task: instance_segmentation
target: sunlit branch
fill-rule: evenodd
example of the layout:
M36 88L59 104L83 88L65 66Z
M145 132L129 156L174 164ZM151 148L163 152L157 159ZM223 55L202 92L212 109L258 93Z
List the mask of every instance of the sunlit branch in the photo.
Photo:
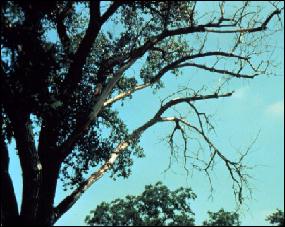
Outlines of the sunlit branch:
M136 59L134 59L123 66L122 66L110 80L107 85L103 88L102 92L99 96L94 98L93 103L94 103L92 108L91 109L90 113L81 121L79 121L75 127L74 131L72 133L68 138L61 146L59 150L60 150L61 155L60 155L62 160L64 160L71 151L78 138L88 129L91 123L95 120L104 104L105 101L116 84L117 82L125 71L127 69L134 63Z
M109 106L111 105L115 102L119 100L125 99L124 98L129 96L135 92L139 90L141 90L145 88L150 86L152 84L148 83L145 83L147 84L143 84L135 86L134 88L127 91L123 92L116 96L105 101L104 104L104 108L105 106Z
M163 118L161 115L168 109L175 105L186 102L187 103L200 100L210 99L214 99L231 96L233 93L226 93L224 94L198 95L196 96L173 99L161 106L154 116L150 120L146 122L141 126L136 129L131 133L127 139L119 143L119 144L116 148L111 154L109 159L96 171L86 180L81 183L72 193L63 200L59 204L55 209L55 221L76 202L80 197L89 187L106 173L117 159L121 153L125 151L131 143L139 138L143 132L152 126L159 122L165 121L169 118ZM184 146L187 148L187 145Z

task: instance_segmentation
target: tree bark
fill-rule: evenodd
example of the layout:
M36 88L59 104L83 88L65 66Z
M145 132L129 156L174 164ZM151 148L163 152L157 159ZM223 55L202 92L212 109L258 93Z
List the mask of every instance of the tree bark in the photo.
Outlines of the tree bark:
M50 226L53 224L54 216L54 199L56 191L57 181L59 174L61 162L58 156L58 149L56 145L56 142L58 138L59 124L58 118L57 120L55 116L50 116L43 121L40 133L38 150L39 156L42 166L42 179L40 188L39 193L39 210L37 218L37 223L40 225Z
M16 110L9 112L9 116L12 122L14 130L17 148L19 155L23 176L23 189L21 209L20 216L20 224L31 225L36 225L36 222L35 222L38 211L39 197L39 191L41 180L41 171L42 167L38 157L38 153L35 146L31 123L29 117L29 116L14 113L18 110Z
M54 221L54 201L56 190L58 175L59 175L60 165L58 162L48 162L43 164L43 169L42 176L43 178L39 193L39 210L37 218L37 224L40 225L49 226L53 225Z

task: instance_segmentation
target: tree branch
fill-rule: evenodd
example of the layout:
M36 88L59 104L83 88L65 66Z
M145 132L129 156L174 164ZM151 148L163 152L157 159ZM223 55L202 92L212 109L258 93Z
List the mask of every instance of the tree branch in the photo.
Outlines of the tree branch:
M126 140L121 142L111 154L109 159L96 171L86 180L82 182L78 188L74 190L71 194L61 201L55 209L55 215L57 220L69 209L73 206L80 197L90 186L104 175L110 168L122 152L135 140L139 138L144 131L152 126L158 122L165 120L161 116L165 111L171 107L180 103L186 102L187 103L200 100L211 99L215 99L223 97L227 97L232 95L232 93L226 93L224 94L217 94L205 95L189 97L174 99L161 106L155 115L148 121L133 131Z
M74 87L75 86L80 82L82 75L82 70L88 56L91 50L93 44L101 28L100 9L100 2L98 1L91 1L90 4L90 15L89 24L85 34L75 53L66 78L63 83L63 95L64 97L72 92Z
M250 33L262 31L266 30L267 28L268 23L270 22L274 15L278 15L281 14L281 10L279 9L277 9L271 13L264 21L261 25L261 26L250 28L239 28L231 30L216 30L205 28L206 33L207 32L216 33ZM210 27L209 24L208 26L204 26L206 27Z
M140 57L149 49L159 42L168 37L179 35L204 32L228 33L249 33L261 31L267 29L267 25L273 17L275 15L279 15L282 11L278 9L274 11L265 19L261 26L252 28L244 28L240 29L240 28L232 30L216 30L208 29L208 27L225 27L215 23L209 23L202 25L198 25L194 26L192 25L187 27L179 28L171 30L165 30L160 34L152 37L141 46L131 51L129 55L125 55L115 56L111 58L106 62L106 66L107 68L112 67L117 64L124 62L126 59L131 58L135 56Z
M63 10L63 11L59 13L56 19L56 25L59 38L63 46L64 52L65 52L67 56L71 57L71 47L70 40L67 34L66 27L64 24L64 20L72 8L73 1L69 1L66 6Z
M138 85L132 89L129 90L121 93L114 97L109 99L104 102L104 107L109 106L116 102L116 101L121 100L124 98L129 96L135 92L139 90L141 90L150 86L151 84L152 83L148 83L144 84Z
M100 12L100 1L90 1L90 18L88 27L86 33L81 42L76 52L73 57L73 60L70 66L67 77L63 83L63 96L69 95L73 91L75 86L79 83L82 77L82 70L87 58L90 53L93 44L95 40L99 33L102 26L115 12L122 4L121 2L114 2L101 17Z
M190 97L174 99L161 106L160 108L153 118L137 129L132 133L128 140L121 142L118 146L112 153L108 161L98 170L94 173L85 181L72 193L57 206L56 210L57 218L58 218L75 203L86 190L107 171L117 158L121 152L122 152L128 147L131 140L138 137L143 131L160 121L174 120L170 118L162 118L161 116L166 110L175 105L185 102L187 103L198 100L226 97L231 96L232 92L221 95L216 94L201 96ZM116 56L110 59L106 62L105 67L110 68L114 67L115 65L123 62L127 59L138 58L142 56L145 52L157 43L167 37L176 35L210 31L212 31L206 28L211 26L209 24L204 26L203 25L192 27L181 28L164 32L161 34L153 37L140 47L130 52L129 56ZM96 105L89 116L89 121L73 133L69 140L63 145L63 150L68 150L76 140L79 135L80 134L87 128L91 121L90 120L95 119L101 107L109 105L129 95L135 91L140 90L151 85L149 84L142 84L129 91L122 93L115 97L104 102L106 97L104 94L103 104ZM237 74L230 72L207 67L195 64L190 66L199 67L203 69L210 70L221 73L226 73L233 76L239 77L252 78L252 76ZM183 66L180 63L186 60L184 59L179 62L173 63L173 65L169 65L165 68L160 73L152 82L152 83L156 81L167 71L176 66ZM260 31L259 27L255 28L235 30L234 32L251 32ZM237 164L229 161L219 152L216 153L226 162L227 167L231 167L231 165ZM261 27L261 31L267 28L265 26L276 13L273 13L272 16L268 17ZM227 54L222 55L228 57L239 57L227 53ZM204 133L194 126L193 127L199 134ZM231 168L228 168L235 182L236 182L231 171ZM202 57L204 56L200 54L194 57ZM211 142L205 137L206 142ZM193 56L187 58L189 59L194 58ZM242 59L247 60L246 58L240 57ZM185 125L187 123L182 121Z
M104 106L109 106L113 104L115 102L129 96L135 92L139 90L141 90L150 86L157 82L162 78L164 74L173 69L180 67L179 64L187 60L198 58L208 57L215 56L222 56L231 58L235 58L243 60L247 60L250 58L242 56L220 51L214 51L212 52L208 52L195 54L182 57L179 59L169 64L164 67L153 77L149 83L138 85L132 89L129 90L121 93L116 96L105 101Z
M118 64L122 64L126 59L139 58L149 49L153 47L157 43L161 41L165 38L177 35L187 34L199 32L207 32L230 33L248 33L266 30L268 24L274 15L279 15L282 11L278 9L271 13L259 27L239 29L233 30L211 30L206 27L211 27L211 23L203 25L192 26L170 30L165 30L160 34L152 37L141 46L133 50L127 55L115 56L104 62L103 68L112 68ZM87 45L83 45L85 39L89 41L89 38L87 39L88 28L86 34L82 41L82 45L80 45L77 52L75 59L79 59L80 62L72 63L70 69L68 78L66 83L64 87L68 87L69 82L73 82L75 85L79 80L75 78L82 74L81 73L82 67L90 50L86 52L84 50L86 56L83 55L81 49L85 49ZM104 15L102 17L106 18L119 7L119 4L115 4L111 5ZM67 94L67 90L63 93ZM99 29L96 34L98 34L100 27ZM104 71L103 69L98 71ZM74 65L76 67L71 67ZM86 42L87 44L90 42Z
M247 60L250 58L238 55L237 55L230 53L218 51L214 51L216 52L197 53L199 54L190 55L183 57L177 60L161 69L157 75L153 78L151 80L152 83L156 82L161 79L161 78L164 74L170 70L181 67L187 66L188 63L180 64L188 60L205 57L214 56L220 56L233 58L237 58L241 60Z
M91 175L88 179L81 183L79 187L68 196L60 202L58 206L54 209L55 218L55 222L68 210L76 203L81 196L92 184L103 176L109 169L123 150L129 146L129 142L121 142L117 147L112 153L111 156L105 163L101 168Z
M13 126L18 151L20 160L21 167L23 172L23 191L21 211L21 217L28 222L26 223L33 223L37 215L38 209L39 192L41 180L41 172L42 168L37 151L35 146L34 139L31 122L28 116L17 116L13 114L8 113ZM27 221L26 218L31 219Z
M246 174L245 176L244 170L245 168L240 161L242 161L242 159L241 159L237 162L232 161L222 154L222 153L211 141L202 130L191 124L184 119L180 118L173 117L169 117L167 118L162 118L161 121L169 121L180 122L190 128L197 132L200 136L201 135L206 142L213 151L211 155L211 157L206 167L203 169L206 173L208 176L208 170L212 163L215 157L215 156L219 156L224 163L229 172L230 175L233 181L233 185L234 193L237 199L241 204L243 200L243 194L242 194L244 182L246 184L247 182L245 178Z
M38 209L38 203L39 199L38 195L40 187L41 179L41 173L42 167L40 162L38 153L35 146L34 139L31 122L30 123L29 114L22 110L21 111L21 107L15 107L15 98L10 89L9 90L9 85L4 75L4 71L1 66L1 90L5 95L5 97L10 97L10 100L1 100L12 124L18 152L21 166L23 174L23 192L21 209L20 218L27 223L34 224L35 219L37 215Z
M182 103L187 103L200 100L213 99L217 99L223 97L228 97L232 95L234 93L232 92L228 92L230 93L220 94L216 93L208 95L199 95L191 97L178 98L170 100L166 104L162 105L158 112L157 111L156 116L161 116L166 110L175 105Z
M240 74L242 73L236 73L226 70L217 69L213 67L209 67L205 65L193 63L184 63L177 66L180 67L195 67L203 69L208 71L217 73L221 74L225 74L238 78L248 78L252 79L260 74L257 73L252 74L254 75Z
M107 85L103 90L99 97L94 97L94 99L92 103L94 103L94 104L90 112L83 120L77 123L73 132L68 138L61 146L59 149L60 151L60 155L62 160L64 160L67 156L71 152L73 147L82 134L88 129L90 125L97 117L100 111L103 106L105 101L110 94L113 88L121 77L125 70L129 68L136 60L135 58L120 68L116 73L110 80Z
M114 1L112 4L102 16L101 18L101 22L103 23L107 21L116 11L123 3L123 1Z
M145 52L151 48L157 43L167 37L183 34L186 34L198 32L205 32L205 26L199 24L199 26L180 28L172 30L168 30L164 31L160 34L152 37L141 46L131 51L129 55L120 56L116 56L106 61L103 66L99 70L99 72L105 72L105 68L112 68L118 64L122 64L125 60L130 59L137 59L141 57ZM97 117L98 112L101 110L96 108L98 107L102 107L104 103L102 105L98 103L100 105L95 105L96 109L95 114L90 114L87 119L82 125L77 127L72 135L64 144L62 147L63 153L65 153L64 158L66 157L67 151L71 149L76 141L82 133L82 131L85 131L93 120ZM224 71L212 69L210 70L216 71L220 73L227 73L230 75L238 77L252 78L252 76L248 77L247 75L235 74L231 72ZM272 17L266 20L263 24L267 24ZM209 69L205 66L200 66L200 68ZM104 102L107 96L105 96L103 101L102 99L100 100ZM198 67L196 63L196 65L191 65ZM170 69L164 69L167 71ZM273 16L276 12L272 14ZM172 66L167 66L170 68ZM90 117L93 115L95 117Z

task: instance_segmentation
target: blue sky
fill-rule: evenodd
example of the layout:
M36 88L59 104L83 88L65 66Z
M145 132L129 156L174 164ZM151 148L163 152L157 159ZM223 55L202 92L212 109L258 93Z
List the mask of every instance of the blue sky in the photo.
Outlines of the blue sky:
M274 35L270 42L278 45L274 57L280 63L275 72L277 76L262 76L252 80L233 80L227 90L236 90L235 94L231 97L214 101L202 102L198 104L199 108L212 114L216 130L216 135L210 135L220 149L230 153L236 150L245 150L258 133L260 133L257 140L247 158L247 163L256 167L250 172L254 179L250 180L250 185L253 189L253 198L247 200L241 209L241 219L243 225L266 225L265 216L277 208L284 209L284 68L284 29ZM142 136L141 144L145 151L146 157L142 159L135 159L132 174L128 179L118 179L114 181L109 178L108 174L93 185L82 197L56 224L61 225L84 225L84 217L102 201L111 201L116 198L123 197L129 194L138 195L143 191L145 185L161 181L172 189L182 186L191 187L198 197L192 204L193 209L196 213L196 224L201 223L207 216L207 210L215 211L221 208L232 211L236 205L231 188L231 181L225 169L219 163L214 174L214 189L213 200L209 199L209 185L206 177L201 174L197 173L192 176L187 176L182 163L174 163L171 169L165 173L169 160L169 147L160 140L166 134L170 127L165 124L159 124L148 130ZM193 69L185 69L179 79L170 76L165 79L165 88L160 92L154 95L150 89L137 92L132 99L122 107L116 106L120 111L120 115L127 123L132 130L143 123L154 114L158 107L160 97L168 94L180 84L189 83L195 87L207 84L210 88L218 83L219 75ZM21 175L18 161L15 152L10 152L11 156L10 171L13 179L18 200L21 200ZM56 203L60 201L66 194L61 190L57 190ZM13 142L8 148L12 151L16 150Z

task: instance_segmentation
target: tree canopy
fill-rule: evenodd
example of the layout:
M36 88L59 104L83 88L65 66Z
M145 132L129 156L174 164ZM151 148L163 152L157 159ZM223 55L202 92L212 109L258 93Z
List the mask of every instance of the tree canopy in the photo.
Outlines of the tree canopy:
M89 225L94 226L98 225L107 226L195 226L195 221L194 212L191 208L191 200L195 200L196 194L189 188L180 188L172 191L160 182L159 182L154 185L147 185L143 193L137 196L126 196L125 199L117 199L109 203L104 202L100 204L86 217L85 222ZM235 212L227 212L222 209L217 212L209 212L209 220L203 222L203 226L239 226L239 215Z
M276 211L269 215L266 219L270 224L273 224L279 226L284 226L284 211L283 211L279 209L276 210Z
M179 152L183 153L185 164L205 173L211 182L211 172L216 160L220 160L232 180L234 193L239 202L243 201L247 185L247 167L243 163L248 151L243 152L238 158L226 155L212 140L209 134L214 128L207 113L200 111L196 104L206 100L210 101L231 96L234 92L226 87L234 79L252 79L260 75L269 74L274 68L267 52L272 52L269 39L280 26L280 18L283 8L282 3L268 2L267 7L260 7L258 3L248 2L231 3L227 2L214 2L207 8L202 7L202 2L187 1L169 2L141 1L115 1L111 2L97 1L4 1L1 5L1 184L1 203L2 223L7 224L23 223L29 225L52 225L66 212L70 209L87 189L107 172L111 172L111 177L126 177L130 175L134 157L143 157L144 153L140 143L140 138L144 131L157 124L170 124L173 128L166 139L173 156ZM123 105L131 99L133 94L139 91L150 89L154 92L153 99L167 84L166 79L174 76L183 84L182 90L177 86L174 93L166 95L150 118L132 131L120 115L119 103ZM23 190L21 207L19 212L13 186L9 173L9 155L8 146L13 138L15 140L23 178ZM202 84L199 89L186 84L182 78L185 67L213 73L221 81L217 87L212 87ZM59 178L64 182L65 188L74 190L57 205L53 204ZM197 152L189 153L189 143L197 145L191 147L198 147L208 151L207 156L203 158ZM176 109L182 106L187 109L188 115ZM179 149L174 145L178 138L181 145ZM223 45L213 45L223 39Z
M207 220L203 222L203 226L240 226L239 215L237 212L230 212L223 210L225 209L221 209L217 212L208 212L209 216L209 220Z
M154 185L149 185L145 187L145 191L139 196L128 196L124 199L117 199L109 203L104 202L97 206L97 208L88 215L85 220L88 225L121 226L162 226L166 225L173 226L194 226L194 215L190 207L190 200L194 200L196 196L191 189L180 188L174 191L172 191L160 182L159 182Z

